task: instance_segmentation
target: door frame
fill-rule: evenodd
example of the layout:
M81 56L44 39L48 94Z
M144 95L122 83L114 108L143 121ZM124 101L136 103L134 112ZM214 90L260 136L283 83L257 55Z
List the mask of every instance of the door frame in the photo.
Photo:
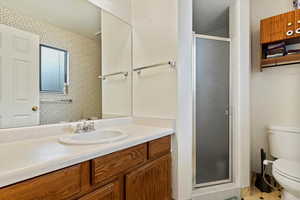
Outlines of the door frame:
M192 119L193 117L193 138L192 159L193 165L192 163L193 181L193 189L201 188L229 183L233 183L233 143L233 113L232 98L233 100L232 94L233 96L232 85L232 76L233 78L232 71L232 43L231 38L222 37L214 36L199 34L193 34L192 55L192 95L193 93L192 102L193 109L192 110L193 114ZM229 43L229 51L230 56L229 61L229 98L229 109L228 107L229 115L228 114L229 121L229 179L228 179L200 184L196 184L196 122L196 66L196 39L202 39L220 41L224 41Z

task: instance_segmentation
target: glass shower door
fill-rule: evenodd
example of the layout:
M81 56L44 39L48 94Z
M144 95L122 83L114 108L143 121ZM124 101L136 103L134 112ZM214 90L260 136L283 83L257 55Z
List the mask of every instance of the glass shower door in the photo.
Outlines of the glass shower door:
M230 101L230 43L229 39L208 39L195 36L195 51L194 55L195 63L194 78L195 76L194 113L195 151L195 187L199 187L224 183L231 181L231 168L230 115L229 116Z

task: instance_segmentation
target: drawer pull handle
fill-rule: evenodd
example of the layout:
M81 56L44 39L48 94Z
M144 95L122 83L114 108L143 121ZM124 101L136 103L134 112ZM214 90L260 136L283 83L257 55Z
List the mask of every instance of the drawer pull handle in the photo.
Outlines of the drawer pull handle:
M287 31L286 35L288 36L292 36L294 33L294 31L292 30L288 30L290 31Z
M299 34L300 34L300 28L298 28L297 30L296 28L296 33Z
M39 107L38 109L38 106L34 106L31 108L33 109L31 110L35 112L38 111Z

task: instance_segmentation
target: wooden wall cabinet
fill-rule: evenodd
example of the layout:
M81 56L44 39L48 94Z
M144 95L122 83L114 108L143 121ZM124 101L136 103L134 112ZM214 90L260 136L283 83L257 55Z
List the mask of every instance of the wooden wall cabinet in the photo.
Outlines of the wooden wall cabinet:
M284 17L283 15L282 15L278 15L280 16L276 16L265 19L261 21L261 42L262 44L269 43L276 41L279 41L285 39Z
M296 25L295 18L295 13L293 10L292 12L286 13L281 16L283 16L283 20L282 20L284 24L283 23L284 27L283 31L285 36L283 39L283 40L287 39L294 38L296 37L295 28L295 23Z
M266 18L268 19L261 20L260 25L260 38L261 44L269 43L273 40L271 38L272 32L271 34L272 30L272 20L274 19L270 18Z
M293 11L279 15L268 18L261 20L261 44L265 44L272 43L298 37L300 36L300 29L298 29L300 26L300 12L298 9L297 11Z
M171 141L171 137L167 136L150 142L139 145L117 152L112 153L89 161L44 175L9 186L0 189L0 200L171 200L171 157L170 153Z
M300 36L300 10L296 10L295 13L295 32L296 36Z
M275 56L273 55L277 53L271 53L272 56L267 57L269 51L268 45L273 43L284 42L284 45L289 45L293 44L300 43L300 10L295 10L290 12L282 14L261 20L260 31L260 40L262 52L261 61L261 72L263 68L279 66L300 63L300 53L289 53L285 52Z

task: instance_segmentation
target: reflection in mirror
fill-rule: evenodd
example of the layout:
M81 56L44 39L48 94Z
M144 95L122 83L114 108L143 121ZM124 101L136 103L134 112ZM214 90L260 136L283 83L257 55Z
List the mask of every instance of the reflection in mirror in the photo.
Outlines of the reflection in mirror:
M68 55L68 51L44 45L40 45L40 91L42 92L55 93L59 93L66 94L66 88L68 85L68 72L69 66Z
M127 116L131 114L131 33L131 26L109 13L104 11L85 0L65 0L62 6L60 0L43 1L37 0L20 1L16 0L1 0L0 5L0 109L0 128L7 128L89 120L95 120L103 118ZM122 74L109 76L121 72Z
M104 79L102 77L102 86L103 98L102 96L103 104L103 117L105 118L118 117L123 116L130 115L131 111L131 73L127 73L131 71L131 58L132 60L131 51L131 27L117 18L110 14L104 11L102 14L102 70L103 75L112 75Z

